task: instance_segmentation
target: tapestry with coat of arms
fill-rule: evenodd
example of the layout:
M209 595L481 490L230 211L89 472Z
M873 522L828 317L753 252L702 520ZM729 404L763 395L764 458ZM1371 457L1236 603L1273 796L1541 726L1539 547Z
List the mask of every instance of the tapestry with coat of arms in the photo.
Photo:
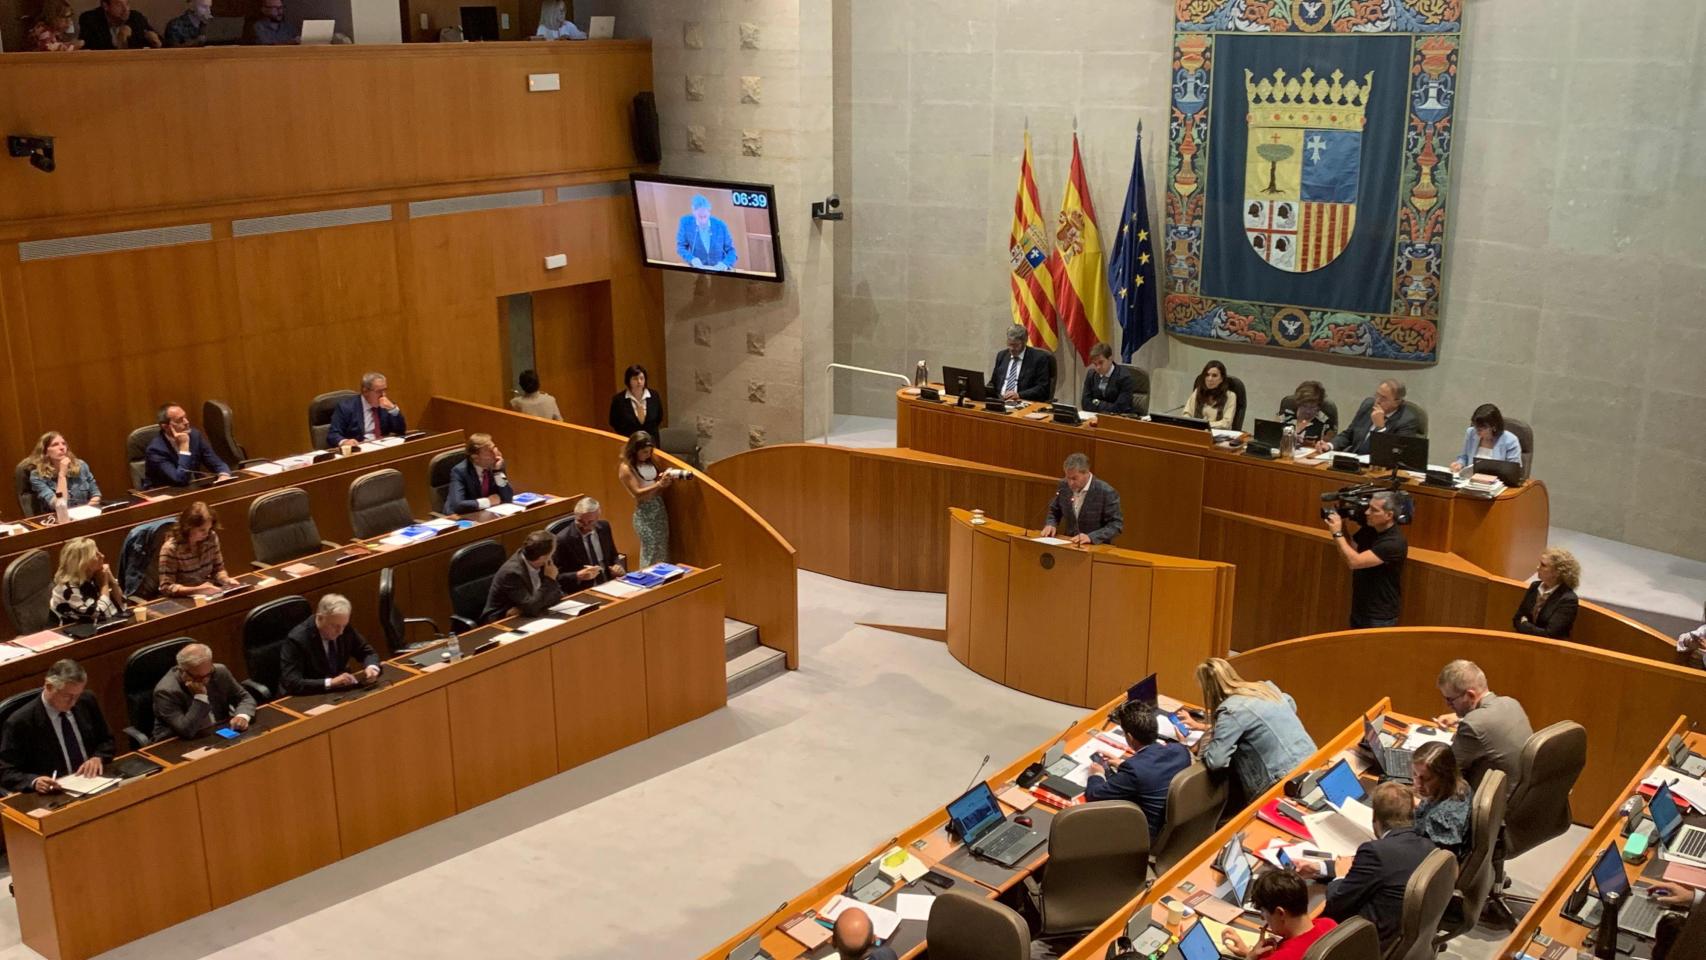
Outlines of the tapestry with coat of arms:
M1462 0L1176 0L1164 246L1164 327L1175 336L1384 360L1430 363L1437 359L1451 150L1462 22Z

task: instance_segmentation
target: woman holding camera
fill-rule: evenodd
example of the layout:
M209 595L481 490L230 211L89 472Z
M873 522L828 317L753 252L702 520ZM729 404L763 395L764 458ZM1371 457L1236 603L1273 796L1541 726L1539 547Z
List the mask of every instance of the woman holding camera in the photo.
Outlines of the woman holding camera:
M661 495L673 484L675 477L670 471L660 470L655 458L652 437L643 430L632 434L623 449L618 469L619 480L636 501L632 524L641 542L641 568L668 561L669 530L668 515Z

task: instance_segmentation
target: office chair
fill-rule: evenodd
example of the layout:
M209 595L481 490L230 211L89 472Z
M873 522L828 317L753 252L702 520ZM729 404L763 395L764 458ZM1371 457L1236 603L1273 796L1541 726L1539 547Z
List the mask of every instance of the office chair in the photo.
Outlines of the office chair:
M1237 402L1232 425L1232 429L1242 430L1245 422L1249 405L1249 399L1247 389L1244 383L1240 378L1228 375L1226 379L1227 387L1229 393L1236 395Z
M1080 934L1095 928L1143 889L1147 878L1150 848L1148 822L1140 807L1130 801L1100 801L1067 808L1054 816L1049 829L1048 858L1036 896L1041 922L1038 937L1046 940Z
M406 617L396 602L393 568L387 567L381 570L378 589L378 610L380 622L388 644L393 656L428 645L431 641L411 643L406 639L409 625L424 624L431 627L435 641L443 632L432 618Z
M1426 437L1430 435L1428 430L1429 422L1429 418L1426 410L1421 405L1409 400L1404 400L1405 404L1412 408L1417 420L1418 432L1419 436Z
M936 895L927 923L926 936L929 960L1030 960L1030 939L1028 927L1020 915L999 902L951 889Z
M1495 878L1494 857L1500 830L1504 821L1507 795L1506 778L1502 771L1488 770L1474 791L1471 800L1470 831L1471 846L1460 864L1456 886L1444 917L1433 941L1436 948L1442 948L1445 943L1472 930L1477 924L1492 890Z
M158 424L136 428L127 436L126 453L130 475L131 489L142 489L146 473L146 449L159 432Z
M1168 789L1165 824L1151 845L1156 875L1164 873L1192 850L1204 842L1214 832L1227 800L1229 789L1226 778L1215 778L1200 761L1196 761L1173 777Z
M179 651L195 641L190 637L179 637L150 644L135 651L127 658L122 677L122 685L130 725L123 729L133 748L140 748L150 743L155 722L153 706L153 690L168 671L175 667L175 659Z
M50 602L54 564L47 552L38 548L29 550L15 558L0 578L0 602L18 635L27 635L56 626L57 620L50 608Z
M696 428L672 426L660 427L657 443L658 448L684 462L697 471L704 468Z
M1488 907L1500 921L1517 916L1510 907L1513 902L1532 907L1533 900L1506 895L1503 891L1509 880L1504 873L1504 862L1566 832L1571 825L1570 794L1585 763L1587 744L1585 729L1572 721L1561 721L1532 734L1525 744L1519 759L1516 783L1507 802L1501 848L1496 854L1495 893L1489 898Z
M1148 372L1139 367L1129 364L1119 364L1134 378L1133 411L1137 416L1146 415L1149 411L1149 402L1151 390L1151 384Z
M563 532L571 527L576 523L572 514L552 521L545 526L545 531L555 537L559 537Z
M1313 943L1304 954L1303 960L1382 960L1378 932L1370 922L1361 917L1353 917L1341 923Z
M266 493L252 501L249 510L249 528L255 560L251 564L258 569L304 557L339 545L322 539L312 514L309 494L301 488L288 487Z
M1437 949L1434 944L1433 937L1450 902L1457 877L1458 868L1456 858L1447 850L1435 849L1409 877L1405 888L1400 937L1385 950L1384 960L1434 960Z
M202 412L202 428L215 453L229 465L239 469L264 460L249 458L243 446L236 440L233 427L234 415L230 406L223 401L210 399L204 402Z
M14 492L23 517L34 516L42 512L37 507L31 485L30 475L33 471L33 463L29 457L16 464L14 475Z
M37 686L32 688L13 694L0 701L0 728L4 727L5 722L15 713L34 699L39 698L43 692Z
M1522 476L1525 481L1530 478L1532 470L1534 439L1534 433L1532 428L1527 422L1511 418L1505 418L1505 429L1515 435L1519 441L1522 465Z
M439 452L429 461L429 479L431 502L431 512L437 515L444 515L451 477L451 470L466 458L465 450L454 449Z
M357 538L364 539L391 532L410 525L414 522L413 512L407 500L402 472L392 468L386 468L365 474L352 482L349 492L349 507L352 530Z
M305 597L294 595L276 599L251 609L244 619L242 630L242 643L247 673L250 679L244 682L254 693L258 703L273 700L282 694L280 687L280 651L288 632L314 615L314 607Z
M313 398L308 407L308 421L312 448L316 450L328 447L328 436L331 420L337 405L347 398L360 395L354 391L345 389L323 393Z
M449 589L453 613L451 620L452 629L460 633L470 631L479 625L492 579L508 557L504 547L496 540L488 539L461 547L451 555L448 574Z

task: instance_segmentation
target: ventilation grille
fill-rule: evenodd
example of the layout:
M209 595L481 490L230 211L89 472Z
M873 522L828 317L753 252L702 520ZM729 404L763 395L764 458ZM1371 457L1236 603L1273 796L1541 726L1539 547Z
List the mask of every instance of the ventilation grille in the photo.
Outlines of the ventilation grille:
M19 258L22 262L143 249L210 241L212 237L211 224L196 224L21 242L19 246Z
M559 187L556 191L556 201L561 202L577 200L603 198L624 195L629 192L629 182L624 180Z
M484 194L434 200L411 202L409 206L410 217L416 218L499 209L542 205L544 201L543 190L536 189L503 193Z
M234 237L246 237L323 228L385 222L392 220L390 204L368 206L233 220L232 231Z

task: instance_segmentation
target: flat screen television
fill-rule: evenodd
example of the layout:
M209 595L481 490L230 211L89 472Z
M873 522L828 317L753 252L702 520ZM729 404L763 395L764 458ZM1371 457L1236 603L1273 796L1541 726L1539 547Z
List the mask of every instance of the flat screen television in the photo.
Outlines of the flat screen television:
M643 174L630 175L643 256L647 264L659 268L774 282L783 281L774 186Z

